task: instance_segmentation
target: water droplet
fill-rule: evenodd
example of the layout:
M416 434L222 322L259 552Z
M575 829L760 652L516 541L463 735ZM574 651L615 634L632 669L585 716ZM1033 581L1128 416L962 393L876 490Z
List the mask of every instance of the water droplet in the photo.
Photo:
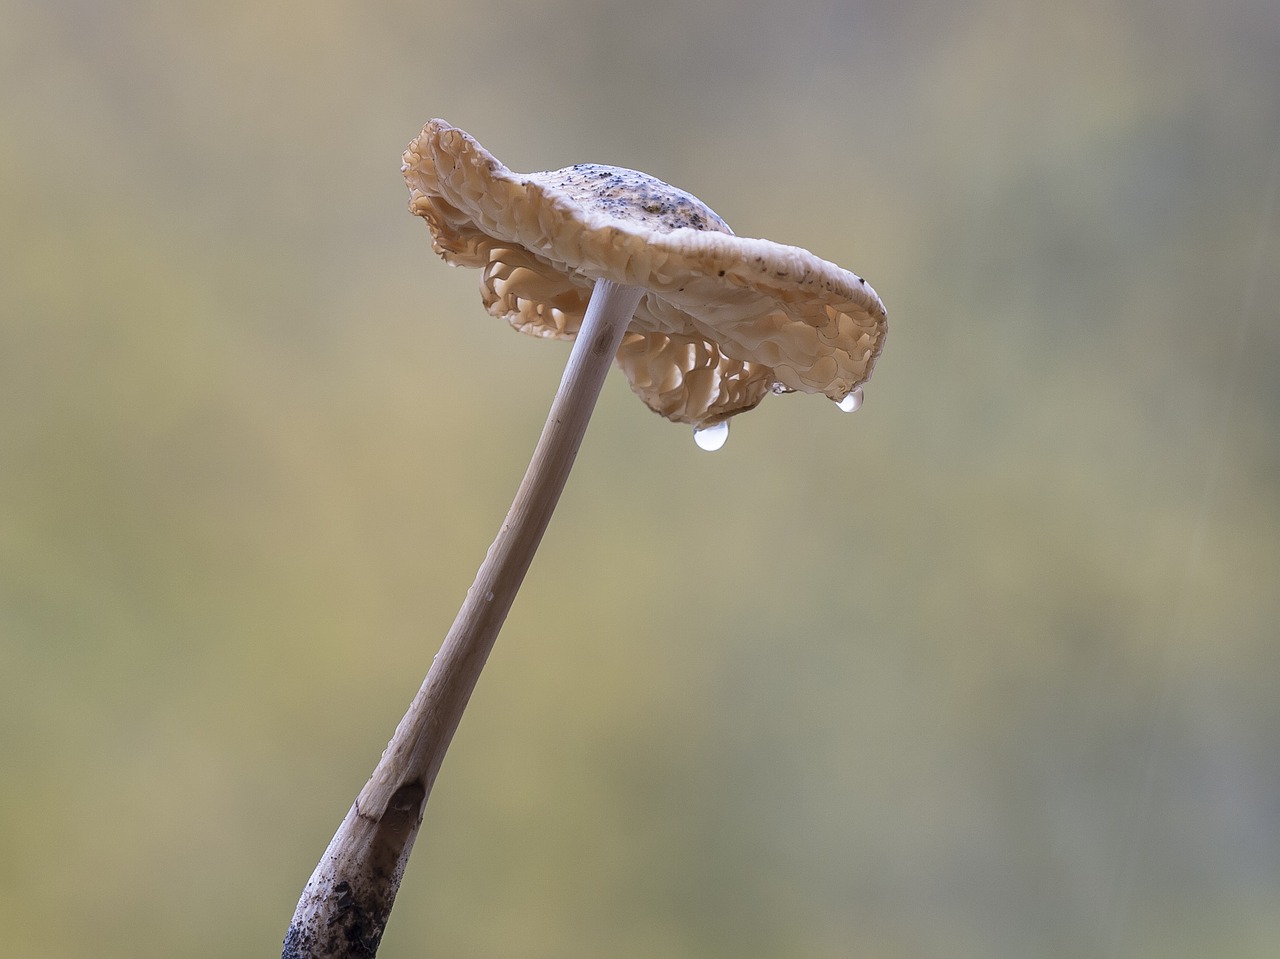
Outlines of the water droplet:
M694 428L694 439L699 448L706 451L715 451L721 449L727 440L729 431L729 422L726 420L706 427Z
M855 388L841 399L837 403L838 408L843 411L849 413L857 411L862 405L864 397L863 388L860 386Z

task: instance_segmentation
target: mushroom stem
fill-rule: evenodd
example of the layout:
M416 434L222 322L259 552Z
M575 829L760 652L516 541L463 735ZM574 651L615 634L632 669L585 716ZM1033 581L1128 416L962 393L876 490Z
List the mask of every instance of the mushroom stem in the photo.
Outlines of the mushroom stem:
M419 827L427 799L444 756L502 624L514 600L566 482L609 368L644 290L640 287L618 284L598 279L538 444L509 511L424 682L378 763L332 840L303 891L284 942L282 959L369 959L375 955Z

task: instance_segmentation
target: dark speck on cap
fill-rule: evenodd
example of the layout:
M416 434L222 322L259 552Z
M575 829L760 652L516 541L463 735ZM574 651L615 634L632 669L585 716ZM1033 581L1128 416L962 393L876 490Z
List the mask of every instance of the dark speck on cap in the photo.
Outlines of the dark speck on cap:
M638 222L664 233L683 228L733 234L727 224L705 204L692 195L644 173L628 169L596 164L578 164L564 169L531 175L530 179L570 196L584 207L623 221Z

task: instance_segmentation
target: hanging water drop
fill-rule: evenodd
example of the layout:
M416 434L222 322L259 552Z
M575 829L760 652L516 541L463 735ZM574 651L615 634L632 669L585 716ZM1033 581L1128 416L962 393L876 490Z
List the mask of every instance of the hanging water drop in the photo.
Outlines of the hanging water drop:
M851 413L856 411L861 407L864 397L862 386L857 386L836 403L838 408L847 413Z
M699 448L706 451L715 451L721 449L727 440L729 431L729 424L727 420L705 427L694 428L694 439Z

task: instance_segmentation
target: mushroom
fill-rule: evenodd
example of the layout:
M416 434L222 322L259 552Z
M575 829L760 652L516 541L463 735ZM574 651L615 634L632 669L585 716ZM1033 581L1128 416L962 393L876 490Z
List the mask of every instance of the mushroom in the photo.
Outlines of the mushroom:
M853 408L884 344L887 317L882 303L867 281L800 248L734 235L724 220L694 196L638 171L588 163L528 176L511 172L464 131L433 119L404 154L404 174L411 193L410 210L428 221L435 251L452 265L480 268L482 301L489 312L531 336L575 338L598 281L642 289L615 358L635 393L659 415L705 430L757 405L769 392L817 392Z
M886 336L885 308L867 281L800 248L734 235L725 222L697 198L640 172L589 163L528 176L511 172L466 133L433 119L403 155L411 212L427 220L435 251L450 264L480 268L483 305L524 333L574 341L568 363L527 472L505 519L419 692L303 891L284 943L283 959L331 959L375 955L436 775L475 684L559 499L607 372L614 358L645 405L670 420L692 425L703 448L719 448L732 416L753 408L769 393L822 393L847 410L856 409Z

